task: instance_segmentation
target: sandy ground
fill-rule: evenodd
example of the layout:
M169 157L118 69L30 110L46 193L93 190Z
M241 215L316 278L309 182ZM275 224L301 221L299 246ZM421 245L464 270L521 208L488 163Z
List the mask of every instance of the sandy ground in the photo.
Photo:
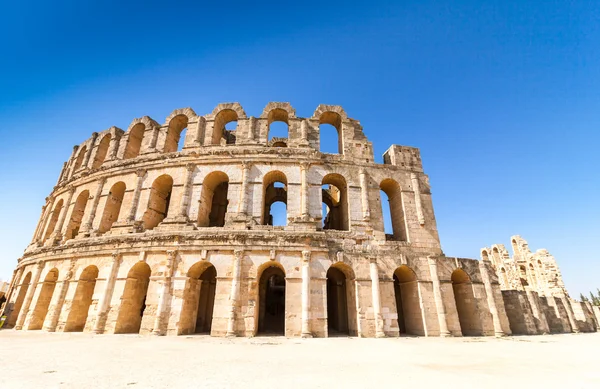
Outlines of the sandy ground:
M333 338L326 339L246 338L227 339L204 336L172 337L145 337L134 335L104 335L51 333L2 330L0 334L0 388L201 388L337 388L414 387L531 389L536 388L600 388L600 333L526 337L488 338L413 338L379 339Z

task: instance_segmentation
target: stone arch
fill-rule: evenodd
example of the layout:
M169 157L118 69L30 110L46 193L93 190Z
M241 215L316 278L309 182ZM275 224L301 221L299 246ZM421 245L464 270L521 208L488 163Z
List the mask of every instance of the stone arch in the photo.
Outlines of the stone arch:
M140 153L143 140L146 129L146 125L142 122L140 122L135 124L128 129L128 137L127 142L123 156L123 159L129 159L136 158Z
M328 332L329 336L344 335L356 335L356 306L355 283L355 276L354 272L350 266L342 262L338 262L331 265L327 271L326 276L327 300L327 314Z
M283 202L286 206L286 219L287 221L288 181L286 175L282 172L278 170L271 171L264 175L263 180L263 200L262 225L273 225L273 218L271 214L271 206L276 202ZM281 184L280 186L276 186L277 183Z
M289 138L289 112L282 108L272 108L266 116L267 120L267 142L273 147L287 147L287 144L282 140ZM272 131L271 126L275 122L279 122L284 123L287 127L285 136L275 133L276 137L271 134L275 131ZM276 142L271 142L273 140Z
M393 272L394 288L400 334L421 335L425 335L423 320L423 313L421 308L419 287L416 274L413 269L406 265L401 265Z
M64 329L64 332L83 332L88 316L89 309L91 305L97 278L100 270L94 265L90 265L84 269L79 277L74 297L71 304L71 308L66 321Z
M325 203L328 209L327 213L323 218L323 229L341 230L348 231L350 226L348 196L348 186L344 177L337 173L331 173L324 176L322 180L322 186L328 185L328 189L321 189L322 199L322 203Z
M510 284L506 270L504 267L501 267L500 269L501 279L503 280L504 284L504 288L509 289L510 289L511 285Z
M150 194L146 211L143 216L143 223L144 229L148 230L152 229L162 222L167 217L169 209L171 198L173 184L173 180L171 176L164 174L155 179L150 189Z
M233 122L237 122L240 118L238 112L232 109L223 109L215 115L212 137L211 143L212 145L231 144L235 144L235 137L231 132L226 130L225 126L229 123Z
M75 172L81 168L83 163L83 161L87 152L87 145L86 147L85 145L81 147L77 156L75 160L74 169L73 167L73 172Z
M265 107L262 112L260 116L261 119L270 119L271 115L274 110L280 110L285 111L287 119L296 118L296 113L294 109L289 102L269 102Z
M536 274L536 270L533 263L529 263L529 274L531 281L531 286L535 288L537 288L539 287L538 280Z
M45 278L39 295L28 326L27 330L37 330L42 329L43 324L47 314L50 303L51 302L58 278L59 274L58 269L52 268L47 274Z
M79 232L83 218L84 218L85 210L90 196L88 190L83 190L78 196L76 200L75 204L71 213L71 217L65 233L65 240L72 239L76 237Z
M498 247L493 246L492 251L493 264L494 262L497 266L498 265L502 264L503 261L502 261L500 253Z
M380 190L384 192L388 198L393 235L390 240L399 241L407 241L407 228L405 214L403 205L401 188L398 182L390 178L386 178L380 182ZM381 205L383 208L383 200Z
M323 138L321 135L324 128L323 125L330 125L336 129L337 135L337 154L343 154L344 150L344 145L342 133L342 118L340 114L336 112L332 111L326 111L321 114L318 118L319 123L320 145L320 149L323 153L323 144L324 146Z
M183 294L183 301L178 329L178 334L207 333L211 332L215 296L216 292L217 274L215 266L211 263L207 261L200 261L192 265L187 273L187 279L185 288Z
M112 226L114 222L118 220L118 218L121 208L124 196L126 190L126 186L124 182L120 181L112 186L107 196L103 213L98 232L103 233L109 230Z
M286 271L280 263L274 261L270 261L261 265L258 270L258 319L257 334L274 335L285 335L286 284Z
M225 220L229 202L228 197L228 192L229 178L227 174L221 171L213 171L206 176L203 180L198 217L198 226L203 227L223 227L225 224Z
M19 315L26 295L31 283L32 273L28 272L22 280L20 286L18 295L13 306L12 311L10 315L7 319L6 326L9 327L13 327L16 323Z
M489 255L487 250L486 249L482 249L484 250L481 250L481 256L482 260L486 261L490 261ZM492 263L494 263L493 260Z
M145 262L137 262L128 273L127 278L120 305L115 328L114 333L139 333L145 308L146 297L148 290L149 280L151 273L151 267Z
M43 238L43 241L45 241L51 236L54 231L55 230L58 219L63 207L64 202L61 198L57 203L54 208L50 217L50 219L46 228L45 234Z
M519 277L521 285L525 287L525 286L529 286L529 280L526 267L522 265L519 265L518 269L519 271Z
M482 326L472 286L471 278L469 276L463 269L458 268L451 273L451 278L454 295L461 331L463 336L479 336L483 335Z
M546 275L544 271L544 267L542 261L538 259L537 262L537 268L539 272L539 281L542 285L543 286L547 286L547 282Z
M168 123L166 137L163 152L167 153L174 152L178 151L178 147L182 133L189 125L189 118L184 114L178 114L169 120Z
M107 155L110 143L112 137L110 133L108 133L103 136L98 145L97 148L93 163L92 164L92 169L97 169L101 167L105 160Z

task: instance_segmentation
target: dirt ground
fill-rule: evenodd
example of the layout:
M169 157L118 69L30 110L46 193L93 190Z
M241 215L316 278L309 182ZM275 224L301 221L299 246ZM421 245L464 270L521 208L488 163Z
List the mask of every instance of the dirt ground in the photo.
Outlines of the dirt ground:
M338 388L387 387L500 388L505 389L528 388L600 388L600 333L497 338L415 338L361 339L357 338L289 339L278 337L224 339L205 336L171 337L152 337L132 335L103 335L32 332L1 330L0 335L0 388L140 388Z

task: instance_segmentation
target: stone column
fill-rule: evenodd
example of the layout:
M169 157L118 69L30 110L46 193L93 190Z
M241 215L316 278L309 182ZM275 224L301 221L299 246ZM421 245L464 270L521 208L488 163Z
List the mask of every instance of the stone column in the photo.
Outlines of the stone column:
M308 172L311 164L304 162L300 164L301 172L301 213L303 218L309 218L309 189Z
M494 291L490 281L488 270L492 263L486 260L479 261L479 266L482 279L485 289L487 297L487 301L491 315L492 315L495 336L500 337L505 335L500 322L499 315L494 296Z
M63 305L70 281L73 275L73 269L75 264L75 260L73 258L71 261L70 267L66 274L62 282L58 285L57 290L54 291L54 295L56 299L52 311L48 312L48 315L44 322L47 323L43 329L49 332L55 332Z
M86 151L86 156L85 154L84 159L81 168L87 168L91 155L92 151L93 151L98 134L97 132L93 132L92 135L92 139L89 145L89 147Z
M18 330L22 329L24 323L28 314L31 303L37 287L42 270L45 264L44 262L40 261L34 271L30 286L28 289L21 309L14 329Z
M95 218L97 209L101 196L102 191L104 186L106 182L106 177L99 180L93 200L92 207L88 216L87 221L83 225L82 229L78 235L83 236L89 236L89 233L92 229L93 222Z
M580 331L576 322L572 308L570 299L567 298L563 296L559 297L565 307L565 309L567 313L568 319L572 328L573 333L579 333Z
M167 303L171 294L171 287L173 271L174 269L177 256L177 250L169 250L167 253L167 262L162 283L162 290L160 294L154 322L154 328L152 332L153 335L164 335L163 324L165 321Z
M18 283L22 276L23 268L18 268L13 271L13 274L8 291L6 296L6 300L3 306L0 304L0 318L3 316L7 316L6 320L8 321L8 315L10 315L13 306L11 302L12 295L13 295ZM9 304L11 305L9 310Z
M309 320L310 312L310 268L311 250L304 250L302 253L302 323L301 336L304 338L312 338L312 334L310 330L310 324Z
M437 263L436 258L429 256L428 261L433 287L433 291L435 304L439 322L440 332L440 337L445 337L452 336L448 329L446 311L441 293L441 285L438 274L437 269Z
M422 207L419 180L415 173L411 173L411 178L413 189L415 196L415 201L416 211L418 219L420 225L425 225L425 220Z
M96 334L103 334L106 323L108 311L112 297L117 276L121 261L121 255L117 253L112 253L112 261L110 271L101 297L98 305L98 309L94 325L92 332Z
M139 169L135 171L138 178L132 201L132 204L128 215L126 221L129 225L130 224L134 223L140 198L142 187L143 181L145 177L146 173L146 169Z
M69 194L64 206L63 207L54 231L53 233L54 237L53 241L57 241L62 239L63 234L62 233L63 226L66 218L67 213L68 213L71 206L71 202L76 188L71 187L69 190Z
M183 194L180 208L179 213L179 217L184 218L188 220L187 210L188 208L191 195L192 181L193 173L195 169L196 165L190 163L186 165L186 173L183 190Z
M301 137L300 142L299 142L301 146L309 146L308 137L308 123L306 119L305 119L301 121L300 129L301 131Z
M234 253L233 269L231 290L230 299L229 315L228 320L227 330L226 337L236 337L235 327L236 321L237 306L239 298L241 278L241 273L242 259L244 254L244 250L236 249Z
M251 115L248 119L248 130L247 139L250 140L254 140L254 131L256 120L256 118L252 116Z
M120 143L121 137L118 136L117 131L114 131L114 136L112 133L109 145L109 146L105 160L105 162L114 160L116 158Z
M370 258L370 275L372 287L372 300L374 315L376 333L376 337L379 338L385 337L384 328L383 318L381 312L380 290L379 275L378 269L377 262L376 258Z
M368 180L366 172L364 169L361 169L360 174L361 199L362 213L364 221L368 221L370 218L369 200L368 193Z
M246 215L248 214L248 195L247 193L249 188L248 187L250 164L249 162L244 161L242 164L242 180L240 198L240 203L238 208L240 213Z
M38 239L39 231L44 223L45 219L46 210L48 209L48 205L51 205L48 203L48 199L45 200L47 200L46 204L42 207L41 214L37 224L36 227L31 243L35 243Z

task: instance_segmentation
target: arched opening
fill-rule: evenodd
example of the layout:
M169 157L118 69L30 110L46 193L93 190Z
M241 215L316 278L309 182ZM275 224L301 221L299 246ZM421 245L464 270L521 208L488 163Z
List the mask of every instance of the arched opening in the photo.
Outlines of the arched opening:
M322 185L322 201L326 206L326 213L323 213L323 229L342 230L349 231L349 221L348 202L347 185L345 180L340 174L328 174L323 178Z
M119 311L116 322L115 333L139 333L145 308L145 304L151 270L148 264L144 262L137 262L131 269L128 274L120 305Z
M150 193L147 209L143 216L143 224L145 229L149 230L154 228L166 218L168 214L173 184L173 179L168 175L161 175L153 182Z
M285 302L286 282L284 270L274 265L264 269L261 275L259 285L259 310L258 333L265 335L285 335Z
M89 197L89 191L85 190L79 194L77 198L73 209L71 215L70 221L68 225L66 230L65 239L72 239L76 237L79 232Z
M380 193L383 192L386 196L381 197L382 203L382 209L384 209L384 223L385 221L385 209L389 209L389 219L391 223L391 235L386 232L386 240L403 241L407 241L407 229L404 212L400 185L395 180L389 179L384 179L380 184ZM388 201L388 207L384 206L383 203L386 197Z
M53 210L48 224L46 228L46 231L44 236L43 241L46 241L54 231L58 219L63 207L63 200L61 199L56 205Z
M19 292L16 299L12 309L12 312L8 318L6 324L7 327L13 327L16 323L18 317L21 310L22 306L24 300L30 285L32 275L31 272L28 272L22 281L20 287Z
M487 251L485 250L484 250L481 252L482 260L487 261L489 261L489 256Z
M182 310L179 328L179 334L204 333L210 333L212 327L212 323L214 304L216 289L216 280L217 274L216 269L210 262L202 261L193 265L188 272L188 280L184 292Z
M75 166L74 164L73 172L75 172L81 168L85 155L87 151L87 147L85 146L83 146L80 150L77 157L75 161Z
M341 135L342 121L341 116L335 112L324 112L319 119L319 136L320 150L322 153L339 154L343 154L343 140Z
M55 288L59 273L57 269L54 268L49 271L44 280L42 288L38 297L37 302L32 315L31 320L27 329L30 330L37 330L42 329L43 324L47 314L48 310Z
M203 227L224 227L226 215L229 202L228 197L228 187L229 179L226 173L216 171L208 174L203 181L198 218L198 226Z
M462 333L463 336L482 336L482 328L477 309L476 302L470 278L464 270L460 269L457 269L452 273L451 278L455 301Z
M263 225L276 225L285 226L287 223L287 178L284 173L277 171L271 171L264 176L263 183ZM279 205L273 206L277 202L285 204L285 208ZM278 222L278 224L274 224L274 220Z
M423 324L423 317L420 302L417 277L413 270L406 265L402 265L395 270L393 275L395 296L398 318L399 329L401 334L421 335L425 335Z
M128 159L135 158L139 156L144 135L146 129L144 123L138 123L130 129L127 144L123 157L124 159Z
M537 269L539 273L539 280L540 286L547 286L547 281L546 276L544 270L543 264L542 264L541 260L538 260L537 263Z
M103 214L98 231L101 233L108 231L112 227L113 223L117 220L120 212L126 187L124 182L116 182L111 188L108 194L105 205Z
M164 149L163 151L166 153L171 152L175 152L182 149L185 138L186 137L181 134L185 135L185 131L188 125L188 120L187 116L183 115L178 115L171 119L168 126Z
M508 277L506 271L504 267L503 266L500 270L502 279L504 284L503 285L504 288L506 289L510 289L510 285Z
M519 265L519 275L522 286L529 286L527 271L526 267L521 265L520 267Z
M96 169L100 167L103 163L106 157L110 144L111 138L111 134L106 134L99 143L94 160L92 165L92 169Z
M538 287L538 283L536 273L536 271L533 264L531 262L529 265L529 272L531 279L531 286L536 288Z
M235 144L236 137L235 136L235 132L237 128L238 115L234 110L228 109L224 109L218 113L215 117L213 132L211 141L212 145L222 145Z
M497 247L492 248L492 252L493 262L498 266L502 264L501 256Z
M71 305L71 309L68 315L66 323L65 322L64 332L83 332L87 320L89 308L92 302L93 295L99 271L97 267L92 265L85 268L81 274L78 281L76 290Z
M327 309L328 331L329 336L344 335L349 335L350 331L349 324L348 291L347 278L343 271L333 266L328 269L326 275L327 279L326 283L327 293Z
M270 111L268 115L268 141L270 142L274 139L287 139L289 136L289 121L288 112L283 109L277 108ZM272 147L286 147L287 145L285 141L280 141L271 143Z

